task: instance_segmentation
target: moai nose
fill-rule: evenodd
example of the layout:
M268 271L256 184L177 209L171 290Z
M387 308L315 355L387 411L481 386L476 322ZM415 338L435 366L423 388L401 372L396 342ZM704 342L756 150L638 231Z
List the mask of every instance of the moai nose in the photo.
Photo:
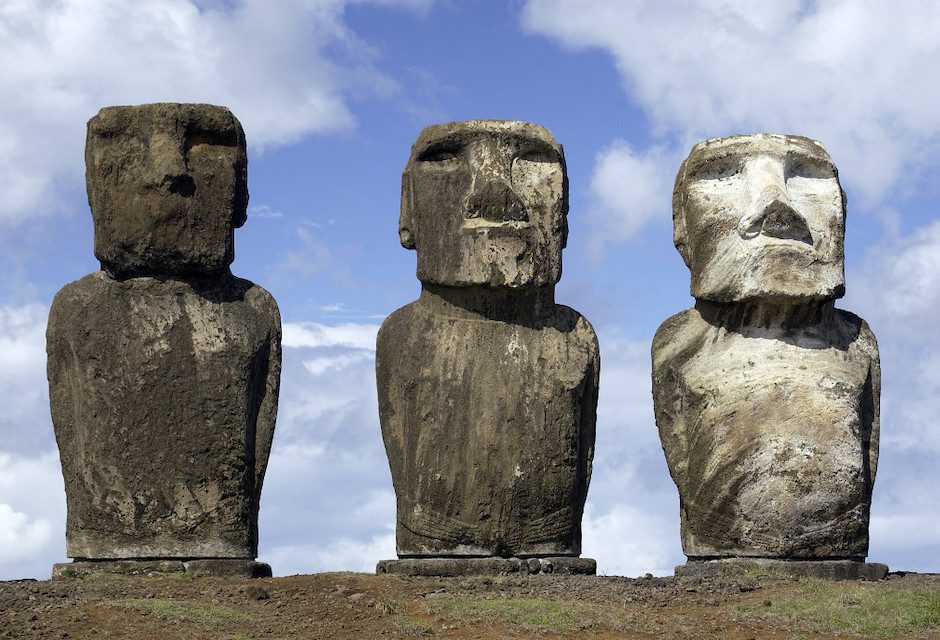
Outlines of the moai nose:
M505 221L524 221L528 219L523 203L513 190L507 180L500 176L483 176L477 175L475 179L467 202L466 213L466 218L479 218L498 222Z
M739 221L738 232L741 237L747 239L762 235L784 239L812 242L811 235L805 218L793 207L788 194L782 161L770 158L761 158L753 163L747 170L747 181L750 200L747 214Z
M195 193L196 185L187 168L184 155L178 141L171 136L156 136L151 139L151 155L153 167L150 179L151 185L158 189L185 197L191 197Z

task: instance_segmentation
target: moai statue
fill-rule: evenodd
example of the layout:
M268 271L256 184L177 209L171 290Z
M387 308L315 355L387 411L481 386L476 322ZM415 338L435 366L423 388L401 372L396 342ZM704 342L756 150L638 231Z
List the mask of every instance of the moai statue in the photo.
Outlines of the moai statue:
M696 305L664 321L652 345L655 416L669 468L680 494L682 544L690 563L676 569L683 574L772 566L784 571L834 577L883 577L885 565L867 564L869 513L878 455L880 374L876 337L862 319L833 305L844 293L844 253L845 198L832 160L820 143L800 136L741 135L705 141L695 146L680 167L673 195L674 242L691 271L691 290Z
M513 571L594 573L596 562L581 558L581 519L590 477L594 443L599 364L598 342L590 323L576 311L554 302L554 288L561 275L561 255L567 236L567 182L563 150L547 129L527 122L474 120L426 127L414 145L402 179L400 244L417 252L417 275L422 284L420 298L388 316L378 335L376 363L381 426L397 498L397 560L380 562L377 571L435 575Z
M52 303L47 333L48 371L52 416L64 475L67 501L67 553L77 563L56 565L54 571L196 570L230 575L270 575L270 566L256 562L259 497L274 430L280 371L280 317L274 298L261 287L232 275L229 266L234 257L234 230L245 222L248 197L246 143L241 125L227 108L200 104L154 104L105 108L89 121L85 156L88 196L94 223L94 250L102 269L64 287Z

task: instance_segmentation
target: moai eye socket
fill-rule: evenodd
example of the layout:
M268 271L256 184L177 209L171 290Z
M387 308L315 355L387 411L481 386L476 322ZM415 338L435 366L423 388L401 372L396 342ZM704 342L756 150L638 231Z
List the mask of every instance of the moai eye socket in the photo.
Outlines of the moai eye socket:
M835 168L832 163L824 159L800 154L789 154L787 158L786 167L786 178L796 177L814 179L828 179L836 177Z
M516 161L519 162L519 161L531 163L544 163L559 164L559 159L557 153L549 149L531 149L524 152L517 157Z
M728 156L727 157L707 158L702 159L693 169L690 176L694 180L719 180L729 178L734 176L740 174L743 169L743 163L740 157Z
M561 165L559 157L554 150L546 149L532 149L522 153L513 160L512 167L512 182L514 186L521 187L527 183L542 183L557 175L560 179L561 171Z
M234 129L221 130L217 129L195 129L186 133L185 145L187 152L197 152L214 150L221 151L220 147L227 148L225 151L237 148L238 144L238 139L237 134Z
M461 151L461 147L451 142L445 142L431 146L419 155L418 161L428 163L449 163L457 159Z

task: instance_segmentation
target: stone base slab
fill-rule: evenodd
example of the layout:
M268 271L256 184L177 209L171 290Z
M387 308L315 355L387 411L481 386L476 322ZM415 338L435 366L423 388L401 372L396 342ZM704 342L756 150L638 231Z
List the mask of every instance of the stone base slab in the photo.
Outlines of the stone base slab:
M165 560L79 560L68 563L57 563L53 565L52 578L56 579L80 577L91 574L147 575L153 573L199 573L214 577L241 578L246 579L272 577L272 568L266 563L244 559L215 559Z
M444 577L516 574L528 575L535 574L587 575L596 575L596 560L588 558L564 557L522 558L484 557L466 558L442 557L432 558L409 558L394 560L382 560L377 564L376 573L415 576Z
M887 564L848 560L790 560L751 558L724 558L711 560L690 561L675 568L675 576L680 577L708 577L732 575L779 575L793 577L813 577L832 580L883 580L888 572Z

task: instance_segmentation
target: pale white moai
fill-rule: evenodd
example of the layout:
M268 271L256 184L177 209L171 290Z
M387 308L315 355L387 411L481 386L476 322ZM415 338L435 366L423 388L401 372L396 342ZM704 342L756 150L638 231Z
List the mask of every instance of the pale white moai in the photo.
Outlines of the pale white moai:
M427 127L418 137L403 175L399 233L402 246L417 250L417 274L422 283L421 298L389 315L378 334L376 361L381 426L397 498L397 550L402 561L382 561L378 571L438 574L520 570L593 573L595 561L580 558L581 518L588 487L593 452L599 364L597 339L588 321L576 311L553 301L567 234L567 181L562 149L549 131L535 124L507 121L467 121Z
M878 457L880 373L876 339L863 319L833 306L844 293L844 255L845 197L832 159L821 144L806 137L762 134L713 139L697 144L679 169L673 196L674 242L691 271L691 292L697 304L662 323L652 346L655 416L668 465L680 495L682 545L690 561L726 558L756 558L859 561L867 555L870 504Z

